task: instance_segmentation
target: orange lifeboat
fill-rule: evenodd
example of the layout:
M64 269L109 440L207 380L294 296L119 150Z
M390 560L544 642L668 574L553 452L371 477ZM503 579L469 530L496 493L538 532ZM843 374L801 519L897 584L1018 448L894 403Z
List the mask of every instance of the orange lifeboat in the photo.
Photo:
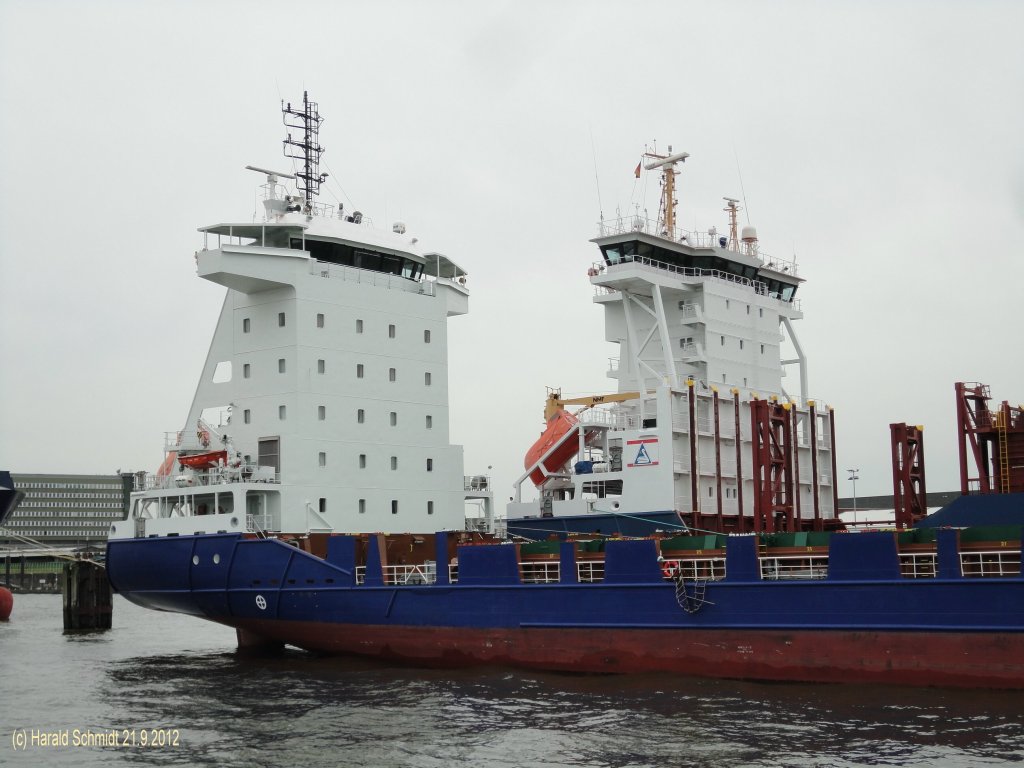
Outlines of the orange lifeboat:
M226 463L227 459L227 450L220 450L206 453L184 456L178 456L177 461L184 467L188 467L194 469L207 469L215 467L222 461Z
M524 465L528 469L536 464L539 460L571 431L577 426L578 420L572 413L559 409L551 418L540 437L527 452ZM543 463L543 467L549 472L560 472L567 462L578 452L578 441L569 439L564 441ZM537 488L542 485L546 477L539 467L529 474L531 480Z

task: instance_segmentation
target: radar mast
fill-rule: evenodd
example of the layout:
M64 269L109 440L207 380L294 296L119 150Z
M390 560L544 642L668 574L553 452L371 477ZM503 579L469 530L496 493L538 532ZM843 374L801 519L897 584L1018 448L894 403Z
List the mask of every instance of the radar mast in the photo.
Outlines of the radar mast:
M662 169L662 197L659 207L659 218L663 236L674 239L677 200L675 196L675 176L679 173L675 169L676 163L683 162L689 157L689 153L685 152L673 154L671 145L668 145L668 155L660 155L652 151L645 151L643 157L652 160L644 165L645 170Z
M308 100L308 92L304 91L302 108L293 108L290 102L286 104L282 101L283 120L286 127L302 130L302 140L295 139L289 131L284 142L284 153L286 157L302 160L304 164L303 170L296 173L297 185L304 193L307 208L311 207L312 198L318 194L320 186L327 178L327 173L319 173L319 160L325 149L318 144L318 134L320 125L323 121L318 112L318 104Z

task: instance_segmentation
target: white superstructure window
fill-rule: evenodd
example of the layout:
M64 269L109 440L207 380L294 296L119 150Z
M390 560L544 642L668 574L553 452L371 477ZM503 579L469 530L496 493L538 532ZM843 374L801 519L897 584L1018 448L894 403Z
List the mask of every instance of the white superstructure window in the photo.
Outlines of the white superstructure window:
M432 383L432 376L431 372L425 372L424 377L424 382L426 386L430 386Z
M251 366L248 362L243 365L243 378L249 379L251 375Z
M245 424L249 424L251 421L251 413L250 409L245 409L243 412L243 420Z
M432 415L426 415L425 418L425 425L427 429L432 429Z
M390 368L389 371L389 381L394 382L396 381L397 376L396 369L394 368Z
M356 322L356 333L359 334L363 333L363 320L361 319L357 319Z
M367 459L366 454L359 454L359 468L366 468L367 464Z
M394 516L398 514L398 500L392 500L391 503L391 512Z
M433 515L434 513L434 503L431 499L427 503L427 514L429 515Z
M326 406L321 404L318 408L318 420L324 421L326 418Z
M356 367L356 372L357 378L364 378L364 365L360 363Z
M358 510L359 514L365 514L366 508L366 499L358 499Z
M318 456L318 460L320 468L326 467L327 460L327 456L326 452L319 452Z
M424 343L431 343L431 332L429 329L425 329L424 332Z
M243 333L249 333L251 328L251 323L250 318L243 318L242 327Z
M389 416L390 426L397 426L397 412L390 412Z
M427 458L426 461L426 471L431 472L433 471L433 459L431 458Z
M323 313L318 313L316 317L316 327L320 328L324 328L325 322L325 317Z
M318 363L317 366L318 370L318 374L325 374L325 359L318 359Z
M390 460L392 470L397 470L398 468L398 457L396 456L391 456L391 462Z
M365 409L357 409L357 423L363 424L365 420Z
M286 405L279 405L279 420L286 420Z
M393 324L389 324L388 330L389 338L396 338L396 326Z
M278 360L278 365L279 373L286 373L286 361L283 357Z
M280 312L278 315L278 323L279 327L285 327L286 323L286 313Z

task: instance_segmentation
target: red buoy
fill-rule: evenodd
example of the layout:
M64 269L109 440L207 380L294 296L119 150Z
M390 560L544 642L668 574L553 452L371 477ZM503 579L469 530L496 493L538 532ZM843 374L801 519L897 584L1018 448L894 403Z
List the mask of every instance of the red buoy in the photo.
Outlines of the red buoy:
M5 621L9 619L13 606L13 596L11 591L3 587L0 587L0 621Z

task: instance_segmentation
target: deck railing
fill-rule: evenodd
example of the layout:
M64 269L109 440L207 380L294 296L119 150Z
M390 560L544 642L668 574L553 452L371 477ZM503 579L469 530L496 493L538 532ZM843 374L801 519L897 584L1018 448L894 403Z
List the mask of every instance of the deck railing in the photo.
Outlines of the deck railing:
M824 580L828 574L828 555L824 553L774 555L770 553L759 557L760 577L765 581ZM1013 577L1021 574L1021 555L1019 550L992 550L960 553L961 568L963 577ZM669 558L659 563L664 580L673 580L680 572L684 581L720 581L726 577L726 560L724 556ZM417 565L389 565L383 567L384 585L389 586L431 585L436 583L436 565L432 561ZM912 579L939 577L936 552L900 552L899 557L901 577ZM521 561L518 565L522 584L555 584L561 581L561 563L558 559ZM585 559L576 561L576 575L579 583L601 583L604 579L605 563L604 559ZM449 564L449 583L458 583L458 563ZM365 565L356 568L356 584L365 584Z
M1021 553L1020 549L1010 551L1001 550L961 552L960 556L962 575L966 577L987 577L1018 576L1021 572Z
M784 556L761 556L760 561L761 578L765 580L809 580L826 578L828 573L828 555L786 555Z

